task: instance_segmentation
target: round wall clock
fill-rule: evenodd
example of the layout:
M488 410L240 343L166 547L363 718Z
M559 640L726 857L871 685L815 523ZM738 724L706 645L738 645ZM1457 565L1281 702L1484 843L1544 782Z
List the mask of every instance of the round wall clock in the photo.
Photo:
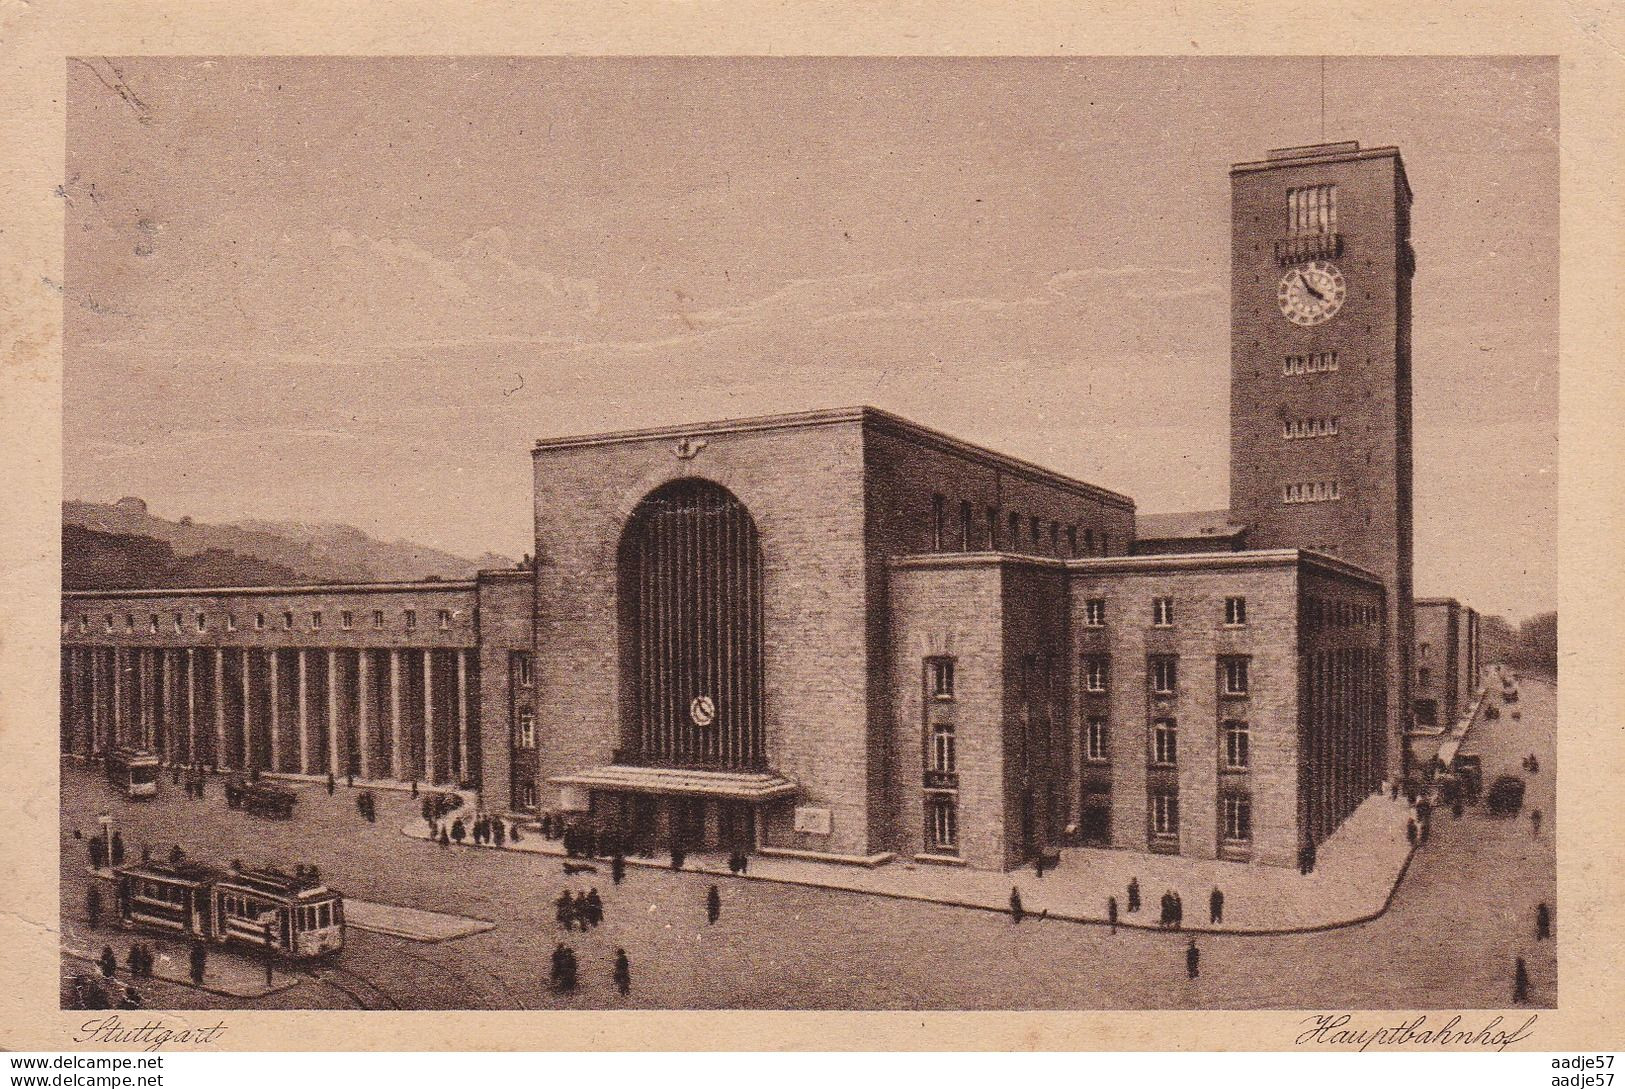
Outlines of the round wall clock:
M1346 286L1342 272L1332 263L1325 261L1312 261L1289 270L1281 279L1278 290L1278 300L1282 315L1298 325L1311 326L1327 321L1337 313L1346 298Z

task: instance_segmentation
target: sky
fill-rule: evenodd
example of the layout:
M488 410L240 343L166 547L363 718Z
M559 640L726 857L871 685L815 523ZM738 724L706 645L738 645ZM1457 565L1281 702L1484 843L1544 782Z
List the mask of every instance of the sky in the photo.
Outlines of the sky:
M1143 513L1228 505L1229 164L1322 139L1400 146L1413 189L1416 589L1516 618L1556 606L1558 73L1550 58L1328 58L1311 57L1206 59L92 58L69 60L63 495L102 502L137 494L163 518L334 521L468 555L533 552L529 445L541 437L866 403L1134 497Z

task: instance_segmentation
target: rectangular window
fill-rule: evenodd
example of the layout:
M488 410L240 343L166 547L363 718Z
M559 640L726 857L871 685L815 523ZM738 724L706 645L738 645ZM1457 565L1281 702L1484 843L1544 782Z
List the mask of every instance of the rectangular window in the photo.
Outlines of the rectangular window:
M955 660L947 657L927 658L927 677L930 694L934 700L952 700L955 694Z
M932 551L940 552L944 550L945 532L945 496L936 493L932 498L931 547Z
M228 613L226 617L226 632L235 632L237 628L235 615Z
M134 632L134 613L126 613L124 619L125 632Z
M105 632L109 633L113 632L115 625L115 621L112 614L107 614L104 619L104 628Z
M972 551L973 527L973 508L971 503L967 500L960 503L960 551L967 552Z
M1052 555L1060 556L1060 527L1058 522L1050 522L1050 551Z
M312 631L318 631L322 629L323 625L323 613L320 611L312 611L310 619Z
M79 631L82 633L88 633L89 625L89 621L88 614L82 614L79 618Z
M1226 626L1243 626L1247 624L1246 603L1245 597L1233 596L1225 598L1225 611L1224 622Z
M174 612L172 619L173 629L176 634L181 634L184 630L184 621L183 614L179 612Z
M373 627L376 629L383 629L385 626L385 612L382 610L373 610Z
M196 631L201 632L206 631L206 614L199 612L195 617L195 623Z
M513 656L515 683L521 687L530 687L533 682L533 664L531 654L524 652L515 652Z
M1039 550L1041 546L1041 520L1036 515L1029 518L1029 528L1033 548L1035 552Z
M1105 599L1088 599L1085 604L1085 627L1101 627L1105 625L1106 609Z
M1244 843L1251 841L1251 816L1250 795L1226 795L1221 800L1223 838L1227 841Z
M521 807L529 809L535 809L537 797L535 783L529 781L520 784L519 793Z
M1174 694L1177 690L1177 659L1170 657L1159 657L1151 659L1150 668L1152 691L1160 696Z
M285 611L283 615L283 629L291 631L294 626L294 613L291 611Z
M1178 807L1178 792L1165 791L1151 794L1151 830L1154 836L1167 838L1177 837L1179 828Z
M928 801L928 812L930 847L934 850L948 851L957 849L957 823L956 802L953 796L948 794L931 794Z
M1078 554L1078 534L1076 525L1068 525L1067 530L1068 555L1075 558Z
M1085 744L1086 759L1091 762L1105 762L1109 760L1109 752L1107 719L1102 716L1091 716L1086 723Z
M535 722L533 710L527 708L519 710L516 729L516 744L518 748L527 750L535 748Z
M1174 623L1174 600L1170 597L1158 597L1153 599L1153 625L1159 627L1171 627Z
M442 609L438 610L437 619L440 630L449 630L451 624L452 614L450 610Z
M259 631L263 631L265 627L265 615L262 611L255 614L255 630Z
M1016 512L1010 512L1008 516L1008 532L1007 547L1012 550L1019 548L1020 544L1020 536L1021 516Z
M415 609L408 609L404 611L404 625L407 630L415 630L417 623L417 615Z
M1152 762L1159 765L1173 765L1177 763L1178 748L1177 743L1177 725L1174 719L1158 719L1153 723L1152 744Z
M956 771L955 734L953 725L940 723L934 725L932 732L931 765L932 770L939 773L951 774Z
M1328 184L1288 189L1288 232L1294 235L1330 234L1336 231L1337 221L1337 186Z
M1237 720L1228 720L1223 724L1224 758L1225 768L1239 770L1249 768L1250 731L1248 723Z
M351 630L353 626L353 612L350 610L343 610L340 617L342 630Z
M157 634L159 627L159 619L158 614L154 613L149 616L148 629L150 634Z
M1226 695L1246 695L1249 690L1249 659L1240 657L1232 657L1223 659L1224 691Z
M1287 504L1335 501L1340 498L1340 481L1321 481L1294 483L1283 485L1282 492L1282 501Z
M988 506L986 510L986 546L989 551L997 551L999 547L999 524L998 513L996 507Z
M1095 551L1095 541L1094 532L1092 527L1085 527L1085 553L1093 555Z
M1100 535L1100 554L1103 556L1110 556L1110 550L1108 534L1103 530Z
M1108 680L1108 662L1106 657L1101 655L1084 656L1083 663L1083 686L1086 692L1099 693L1107 692Z

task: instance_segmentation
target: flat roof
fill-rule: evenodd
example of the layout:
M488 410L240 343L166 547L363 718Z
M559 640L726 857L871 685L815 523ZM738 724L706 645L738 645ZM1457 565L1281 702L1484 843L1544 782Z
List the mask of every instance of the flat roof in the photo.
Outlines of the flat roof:
M1361 150L1358 141L1336 141L1309 145L1268 150L1266 159L1232 164L1230 170L1231 176L1286 167L1385 158L1392 158L1407 197L1413 199L1400 150L1391 144Z
M1269 549L1232 552L1202 552L1136 556L1092 557L1063 559L999 552L945 553L925 553L892 558L891 566L901 570L970 568L1007 565L1062 569L1072 572L1099 573L1154 573L1164 571L1218 570L1255 567L1284 567L1300 565L1382 586L1382 580L1370 571L1332 556L1302 549Z
M114 598L200 597L222 595L283 596L305 594L324 594L452 591L463 592L475 590L478 583L473 580L438 580L405 582L301 584L272 586L228 586L86 590L62 591L63 600L84 600Z
M1229 509L1223 510L1136 514L1136 540L1155 541L1212 538L1232 538L1246 531L1247 525L1231 521Z
M821 427L842 424L853 424L898 434L916 442L988 464L1008 472L1084 495L1093 500L1130 510L1135 507L1131 496L1066 476L1042 466L974 444L871 406L853 406L841 408L737 418L579 435L537 439L532 450L533 457L545 451L646 441L673 440L688 437Z

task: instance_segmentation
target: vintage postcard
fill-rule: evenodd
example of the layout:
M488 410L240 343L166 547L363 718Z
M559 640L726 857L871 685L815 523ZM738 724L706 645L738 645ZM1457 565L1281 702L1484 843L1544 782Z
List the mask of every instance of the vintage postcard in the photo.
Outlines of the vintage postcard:
M54 64L62 138L49 174L61 258L28 271L23 294L61 308L48 394L9 413L16 429L60 436L60 461L27 470L46 549L6 618L33 640L6 659L7 741L34 771L25 846L45 894L23 908L41 973L27 996L30 1048L140 1046L114 1030L159 1017L181 1048L478 1048L499 1025L522 1025L536 1047L597 1046L553 1015L705 1010L714 1032L652 1028L642 1047L816 1047L819 1024L874 1013L873 1047L1157 1047L1158 1023L1207 1048L1593 1048L1618 1038L1618 807L1605 802L1622 755L1586 637L1614 542L1570 555L1558 546L1588 487L1609 493L1617 420L1574 398L1617 359L1616 314L1568 330L1571 244L1618 266L1618 206L1583 219L1570 148L1598 121L1567 99L1575 70L1553 30L1522 48L1157 50L911 49L877 29L879 49L604 50L263 48L209 36L159 47L64 48ZM974 1011L964 1042L921 1035L923 1016ZM446 1014L427 1034L404 1028L413 1010Z

